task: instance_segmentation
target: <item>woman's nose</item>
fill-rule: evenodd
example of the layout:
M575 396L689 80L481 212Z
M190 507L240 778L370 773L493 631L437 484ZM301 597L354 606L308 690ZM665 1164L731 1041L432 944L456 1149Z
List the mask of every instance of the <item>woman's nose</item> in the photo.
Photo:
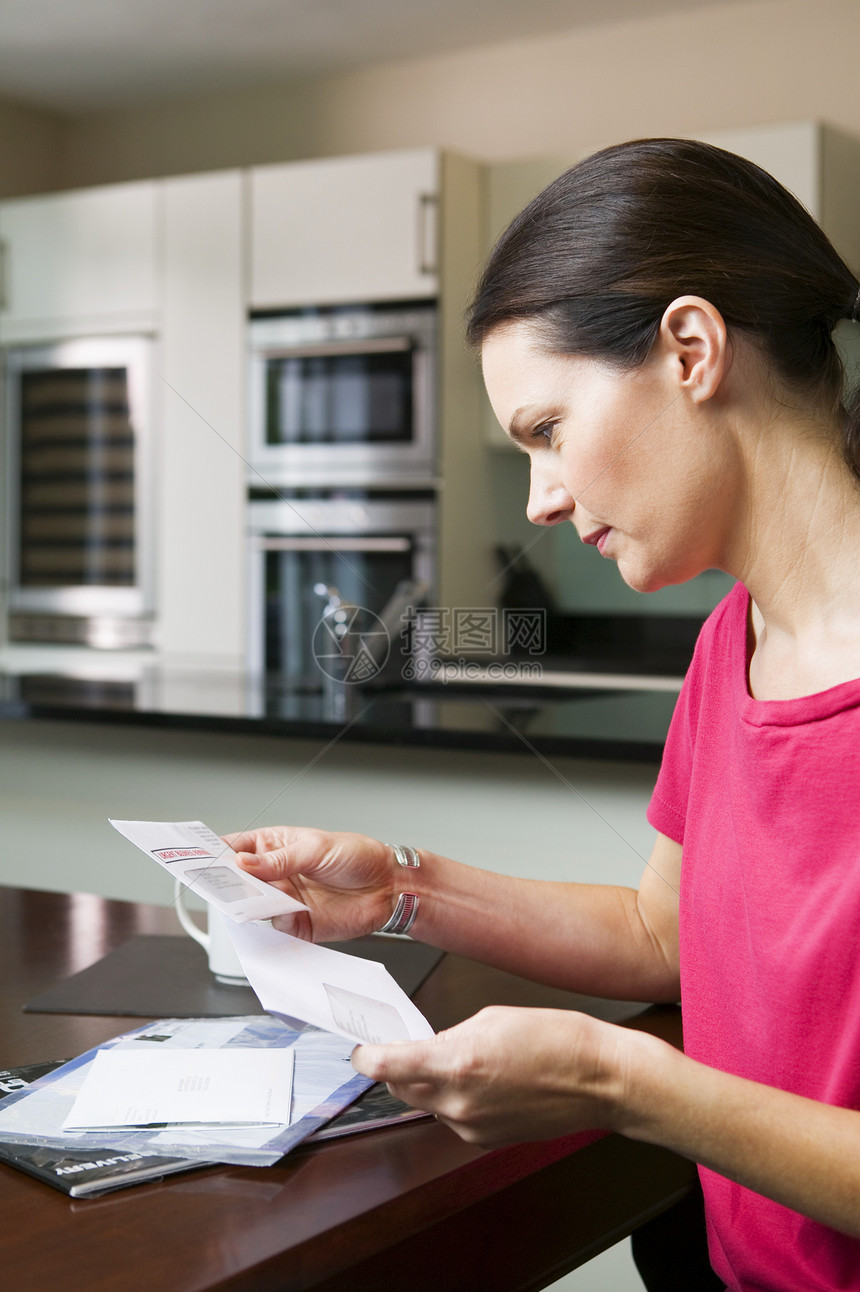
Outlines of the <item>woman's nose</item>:
M557 524L570 519L574 506L574 501L555 473L551 473L533 463L531 469L529 497L526 512L528 520L534 524L546 526Z

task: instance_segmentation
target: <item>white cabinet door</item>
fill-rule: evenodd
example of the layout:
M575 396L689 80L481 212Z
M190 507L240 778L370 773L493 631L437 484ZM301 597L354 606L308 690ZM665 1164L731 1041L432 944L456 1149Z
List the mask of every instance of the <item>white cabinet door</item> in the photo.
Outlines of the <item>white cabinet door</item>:
M161 338L164 382L160 383L162 417L157 472L159 504L158 555L159 644L166 659L195 665L204 661L232 667L242 663L245 625L243 578L245 573L244 350L246 307L243 276L243 178L238 170L165 179L164 295Z
M158 300L157 254L159 215L158 186L154 180L53 195L11 200L0 204L0 238L3 246L4 274L0 337L3 341L41 339L155 323Z
M437 292L436 241L437 155L429 149L261 167L251 170L251 306L257 308L429 297Z

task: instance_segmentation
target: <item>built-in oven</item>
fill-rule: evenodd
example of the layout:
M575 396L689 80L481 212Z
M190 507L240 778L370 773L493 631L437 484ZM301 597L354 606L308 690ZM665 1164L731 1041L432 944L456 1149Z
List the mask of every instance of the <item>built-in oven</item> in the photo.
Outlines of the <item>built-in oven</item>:
M409 585L431 589L434 575L437 507L432 493L375 493L350 488L321 491L297 491L268 499L256 497L250 502L249 655L252 671L280 675L301 690L320 691L334 675L344 680L342 658L330 664L328 647L336 644L332 634L360 629L362 637L356 648L369 650L364 679L386 664L396 667L403 647L399 607L397 624L388 623L382 630L376 621ZM348 680L362 680L356 670Z
M345 485L363 486L412 485L431 479L436 471L436 308L432 303L353 306L298 310L272 317L255 317L250 322L250 421L249 458L253 483L282 487Z
M150 521L151 339L141 336L96 338L10 348L4 354L6 467L6 535L9 638L14 641L65 641L105 647L145 645L151 642L153 607L152 535Z

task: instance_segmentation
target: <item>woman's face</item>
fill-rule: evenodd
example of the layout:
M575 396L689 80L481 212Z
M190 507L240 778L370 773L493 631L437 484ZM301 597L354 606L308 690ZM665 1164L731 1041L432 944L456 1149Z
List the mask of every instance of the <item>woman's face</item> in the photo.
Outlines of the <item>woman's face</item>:
M623 579L636 590L649 591L684 580L719 564L728 535L732 458L681 384L681 369L658 347L643 367L626 373L591 358L551 354L541 347L534 326L520 321L494 331L485 342L482 355L485 382L493 408L503 428L531 458L531 482L527 513L532 522L544 526L572 521L581 539L616 561Z

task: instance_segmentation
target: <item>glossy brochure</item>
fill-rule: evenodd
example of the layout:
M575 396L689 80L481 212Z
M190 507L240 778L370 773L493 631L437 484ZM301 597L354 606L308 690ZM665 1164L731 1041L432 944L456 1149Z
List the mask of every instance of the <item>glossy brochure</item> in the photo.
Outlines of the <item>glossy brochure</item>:
M62 1123L68 1115L99 1049L118 1047L134 1050L143 1045L157 1044L178 1048L237 1046L294 1048L295 1062L291 1124L264 1128L209 1127L197 1129L154 1128L142 1131L99 1133L99 1146L113 1152L133 1152L179 1156L185 1159L243 1165L271 1165L353 1102L372 1082L354 1071L349 1062L352 1043L313 1028L295 1029L267 1015L227 1019L169 1019L138 1028L82 1055L33 1083L25 1090L8 1095L0 1107L0 1143L38 1145L56 1148L91 1150L93 1136L62 1130Z

